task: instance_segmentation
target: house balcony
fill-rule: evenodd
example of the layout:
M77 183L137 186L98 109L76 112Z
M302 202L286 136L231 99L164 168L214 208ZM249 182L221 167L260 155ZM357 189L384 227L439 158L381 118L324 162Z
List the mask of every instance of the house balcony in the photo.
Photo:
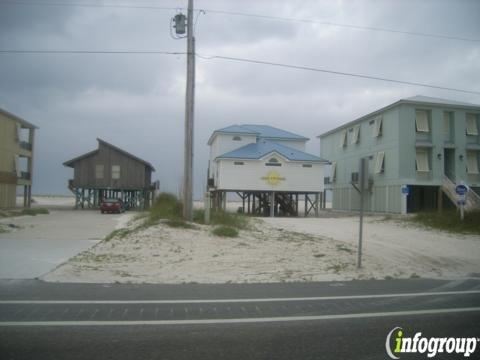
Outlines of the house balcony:
M19 145L18 155L25 157L32 157L32 154L33 148L32 144L26 141L21 141L20 140Z
M17 184L20 185L31 185L31 173L26 171L21 171L19 175L18 177L17 175Z

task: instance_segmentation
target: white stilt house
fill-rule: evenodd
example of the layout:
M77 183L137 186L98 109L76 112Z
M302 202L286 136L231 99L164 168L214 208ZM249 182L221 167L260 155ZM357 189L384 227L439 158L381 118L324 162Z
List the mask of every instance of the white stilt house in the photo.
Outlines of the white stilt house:
M214 131L208 142L210 146L210 157L208 173L208 187L214 208L225 208L226 197L229 192L237 193L242 200L242 210L246 213L275 216L273 215L296 216L299 212L298 204L300 199L304 201L304 214L317 213L324 203L324 193L323 166L328 162L316 156L305 152L305 144L309 139L305 137L266 125L234 125Z

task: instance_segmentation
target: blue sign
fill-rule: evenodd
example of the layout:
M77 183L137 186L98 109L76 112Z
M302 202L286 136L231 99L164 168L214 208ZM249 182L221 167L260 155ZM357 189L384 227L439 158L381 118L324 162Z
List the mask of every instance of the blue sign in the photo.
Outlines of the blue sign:
M463 184L460 184L456 186L455 190L458 195L464 195L468 192L468 188L467 186Z
M405 185L401 187L401 193L408 196L410 193L410 187L406 185Z

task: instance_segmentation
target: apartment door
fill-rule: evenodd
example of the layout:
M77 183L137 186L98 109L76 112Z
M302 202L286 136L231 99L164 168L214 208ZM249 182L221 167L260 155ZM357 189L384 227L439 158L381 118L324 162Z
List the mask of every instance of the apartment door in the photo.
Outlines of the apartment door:
M455 149L446 149L448 148L444 149L444 173L447 177L453 181L455 181Z

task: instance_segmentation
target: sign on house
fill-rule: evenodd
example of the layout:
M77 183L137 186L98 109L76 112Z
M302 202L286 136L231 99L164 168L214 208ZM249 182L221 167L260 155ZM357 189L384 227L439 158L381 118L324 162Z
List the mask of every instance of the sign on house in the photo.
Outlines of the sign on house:
M277 186L280 182L285 180L285 177L280 176L280 174L276 171L272 171L269 171L266 176L262 177L261 179L266 181L269 185L273 186Z

